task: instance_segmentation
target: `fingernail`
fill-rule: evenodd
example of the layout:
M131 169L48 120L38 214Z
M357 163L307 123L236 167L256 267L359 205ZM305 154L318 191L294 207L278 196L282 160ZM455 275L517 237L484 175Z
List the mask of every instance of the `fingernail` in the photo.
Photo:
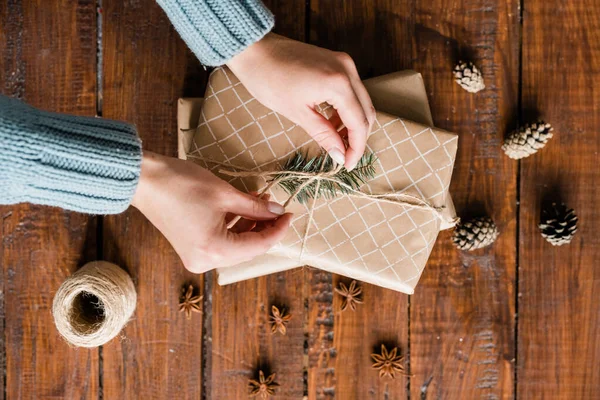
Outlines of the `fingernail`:
M285 208L281 205L277 203L273 202L268 202L267 205L268 210L273 214L282 215L285 213Z
M346 170L350 172L351 171L355 168L357 164L355 162L354 164L347 166L346 165Z
M343 165L345 162L345 158L341 151L339 149L335 148L334 148L329 151L329 153L330 157L337 163L341 165Z

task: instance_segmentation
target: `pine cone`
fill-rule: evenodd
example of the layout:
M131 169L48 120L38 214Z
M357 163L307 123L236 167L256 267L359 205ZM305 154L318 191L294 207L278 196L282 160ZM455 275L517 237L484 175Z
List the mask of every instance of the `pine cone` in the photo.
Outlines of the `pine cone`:
M542 236L550 243L555 246L558 246L570 243L576 232L578 219L573 209L569 209L563 204L552 203L552 205L543 210L539 226Z
M544 147L548 141L553 135L553 129L551 125L542 121L535 123L527 124L523 127L509 135L505 140L505 142L502 148L507 155L513 159L521 159L529 156L535 153L540 149Z
M491 218L487 217L478 217L458 224L455 229L452 240L456 247L462 250L470 251L482 248L491 245L497 238L499 234L497 227Z
M471 93L477 93L485 88L483 77L481 73L477 67L471 62L467 62L459 61L459 63L455 66L454 70L455 80L462 88Z

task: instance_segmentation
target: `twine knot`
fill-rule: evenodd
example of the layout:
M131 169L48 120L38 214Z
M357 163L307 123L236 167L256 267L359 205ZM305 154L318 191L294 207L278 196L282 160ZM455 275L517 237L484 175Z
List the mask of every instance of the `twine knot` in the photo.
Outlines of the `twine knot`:
M227 176L240 178L251 177L261 177L268 181L267 185L259 191L258 198L262 198L272 187L285 181L298 180L303 182L288 198L283 205L285 209L306 187L316 182L315 194L309 207L309 217L302 241L300 259L302 259L313 218L315 205L319 195L320 182L329 181L334 182L344 188L346 196L374 200L385 203L399 205L415 209L421 209L430 212L439 219L443 221L447 220L443 214L444 206L438 207L433 205L425 199L406 193L393 192L381 194L368 194L354 188L335 178L336 174L342 170L343 166L339 165L329 170L324 170L325 163L322 163L319 171L313 172L278 170L257 171L234 165L227 162L221 162L199 156L190 156L205 162L220 166L219 173ZM238 216L229 222L226 228L231 229L242 217Z

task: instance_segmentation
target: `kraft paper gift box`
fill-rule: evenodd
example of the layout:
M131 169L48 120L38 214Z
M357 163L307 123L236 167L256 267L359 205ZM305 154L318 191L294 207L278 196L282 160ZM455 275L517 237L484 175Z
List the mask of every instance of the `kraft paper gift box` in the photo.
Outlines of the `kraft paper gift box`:
M438 210L413 207L402 202L391 202L378 199L344 195L328 200L322 197L303 205L293 200L287 210L295 214L288 235L266 254L243 264L218 270L218 284L226 284L307 265L412 295L440 230L452 226L456 216L448 191L457 147L457 136L433 127L421 76L413 71L404 71L364 81L377 110L377 120L367 142L368 150L377 155L376 176L361 188L362 192L370 195L404 193L422 200ZM258 172L280 170L287 160L298 150L314 155L320 152L318 145L299 127L255 101L228 68L220 68L211 73L205 99L180 99L178 116L180 157L195 162L219 175L218 170L240 167ZM220 175L242 191L257 191L267 184L263 177L234 178ZM281 189L274 186L269 192L273 200L282 203L290 196ZM333 111L330 107L322 111L329 117ZM391 115L400 113L405 119Z

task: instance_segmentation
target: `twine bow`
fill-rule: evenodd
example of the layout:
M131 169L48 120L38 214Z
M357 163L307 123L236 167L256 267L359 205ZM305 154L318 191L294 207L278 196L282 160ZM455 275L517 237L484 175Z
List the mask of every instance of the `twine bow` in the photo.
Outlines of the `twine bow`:
M289 197L282 206L286 208L298 195L303 189L316 182L315 194L309 207L309 217L304 234L300 256L302 258L313 217L315 205L319 195L320 182L329 181L341 186L347 191L346 195L351 197L375 200L386 203L399 205L411 208L429 211L443 222L447 219L443 216L444 206L436 207L424 199L407 193L400 193L394 192L382 194L370 194L359 191L335 178L335 175L344 167L340 165L328 171L323 170L325 163L321 163L321 169L317 172L309 172L277 170L273 171L255 171L225 162L216 161L205 157L188 155L188 157L193 158L225 168L220 168L219 173L227 176L240 178L253 177L261 177L267 180L273 177L259 192L258 198L262 198L272 187L284 181L291 180L299 180L304 181ZM237 216L228 223L227 228L231 229L243 217Z

